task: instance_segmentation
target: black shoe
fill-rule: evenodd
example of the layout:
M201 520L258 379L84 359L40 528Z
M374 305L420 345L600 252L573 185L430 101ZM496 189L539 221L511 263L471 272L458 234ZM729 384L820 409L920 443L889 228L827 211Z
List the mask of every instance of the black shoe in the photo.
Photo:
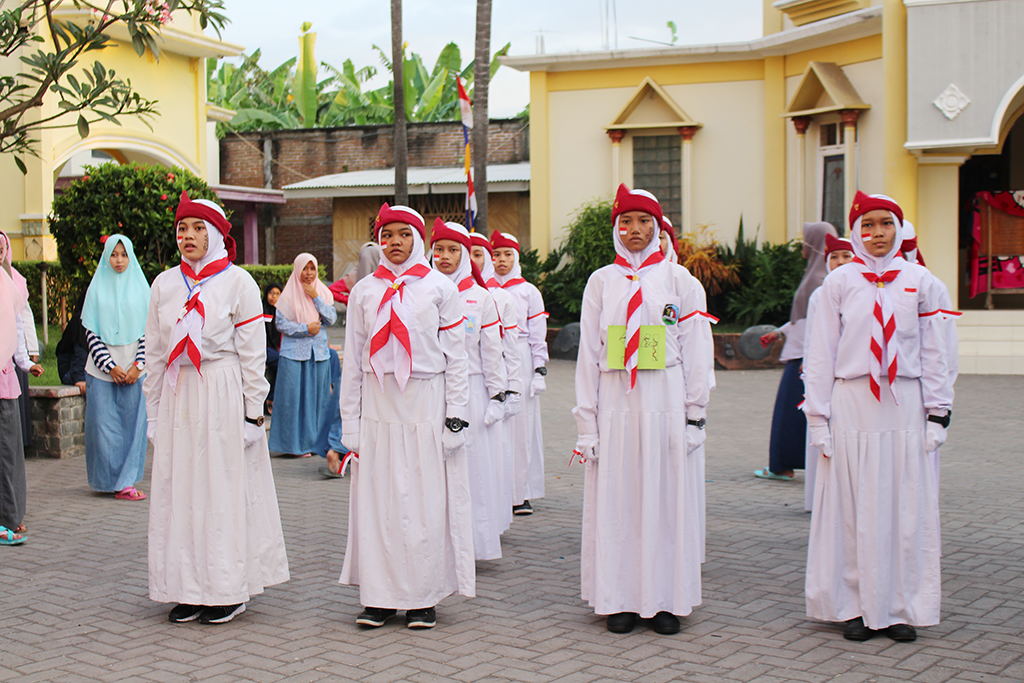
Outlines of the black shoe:
M413 629L426 629L433 628L436 624L436 612L434 607L420 609L408 610L406 614L406 627Z
M843 634L844 638L848 640L862 642L870 639L876 634L872 630L866 627L861 616L857 618L847 621Z
M518 505L514 505L512 509L514 515L529 515L533 514L533 510L528 500L525 500L522 504Z
M886 630L886 635L894 641L901 642L912 642L916 640L917 636L915 627L907 624L896 624L889 626Z
M359 615L356 620L357 624L364 626L375 628L383 626L387 621L395 616L398 610L394 609L370 607L366 607Z
M217 624L226 623L245 611L245 603L233 605L206 607L199 618L200 623L205 624Z
M629 633L634 629L638 615L631 612L624 612L607 616L607 630L614 633Z
M201 605L179 604L169 612L168 620L173 623L185 623L197 619L207 607Z
M680 620L674 615L665 611L661 611L656 614L652 620L652 628L656 633L664 635L673 635L679 633L680 629Z

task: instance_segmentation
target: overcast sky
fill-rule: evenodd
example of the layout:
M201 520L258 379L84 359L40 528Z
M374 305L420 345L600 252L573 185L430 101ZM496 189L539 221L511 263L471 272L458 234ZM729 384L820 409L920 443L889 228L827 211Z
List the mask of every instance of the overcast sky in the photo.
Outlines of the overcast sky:
M677 26L677 46L748 40L762 35L762 0L492 0L492 52L510 41L512 55L531 55L538 52L538 36L542 35L545 53L599 50L606 46L603 16L611 15L608 5L615 5L619 49L657 48L657 44L634 39L670 42L672 34L666 23L673 20ZM261 66L269 70L297 54L302 22L311 21L316 35L316 59L340 68L346 59L352 59L355 66L383 67L371 45L376 44L390 54L390 1L378 0L224 0L230 22L223 35L224 40L245 46L247 55L259 47L262 51ZM421 54L429 70L445 44L454 40L460 47L464 66L473 57L476 3L469 0L403 0L404 38L411 50ZM490 105L492 117L511 117L523 109L529 100L528 75L503 66L492 83ZM381 73L370 86L384 85L389 79ZM614 29L609 32L609 42L614 45Z

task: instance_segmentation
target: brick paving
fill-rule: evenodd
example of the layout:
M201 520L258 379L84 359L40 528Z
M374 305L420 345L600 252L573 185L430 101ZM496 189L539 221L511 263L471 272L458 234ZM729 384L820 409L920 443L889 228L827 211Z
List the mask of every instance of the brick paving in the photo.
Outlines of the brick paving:
M626 636L609 634L578 596L582 467L565 468L574 439L572 362L554 361L544 397L548 497L535 503L537 515L516 521L503 540L504 559L478 563L478 598L443 601L436 630L411 632L398 620L377 631L362 631L352 623L359 609L357 589L337 585L345 547L348 480L321 480L316 471L322 459L274 459L274 469L293 579L252 600L245 614L225 626L173 625L166 621L167 606L148 601L146 579L147 503L122 502L88 489L84 459L28 461L30 540L24 546L0 548L0 681L368 681L695 681L987 682L1024 680L1024 551L1022 547L1024 426L1017 407L1024 382L1020 377L963 376L958 383L956 412L942 464L943 604L941 625L921 630L917 643L897 644L882 636L861 644L844 641L838 626L806 620L802 592L809 515L803 512L802 479L789 483L755 480L751 471L767 464L768 424L779 372L721 372L709 414L707 478L707 562L704 567L704 604L683 620L684 630L676 636L658 636L645 626Z

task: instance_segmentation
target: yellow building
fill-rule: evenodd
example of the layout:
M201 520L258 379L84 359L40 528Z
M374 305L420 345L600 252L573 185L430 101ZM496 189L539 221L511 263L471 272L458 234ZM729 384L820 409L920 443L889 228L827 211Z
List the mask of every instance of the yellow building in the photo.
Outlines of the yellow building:
M825 220L844 227L854 191L881 192L896 198L915 227L930 269L944 281L964 314L960 322L960 372L1024 374L1024 301L1001 293L993 310L984 310L984 296L968 299L965 275L970 228L964 206L976 190L1024 190L1024 123L1016 124L1024 106L1024 0L764 0L764 37L748 42L699 46L508 57L502 63L531 74L531 242L543 252L558 244L576 208L595 196L610 196L619 182L652 190L684 232L708 224L719 239L731 244L742 218L746 235L777 242L799 237L803 221Z
M147 99L157 100L158 116L151 120L152 130L142 121L132 117L121 117L119 126L102 121L91 125L88 137L82 139L74 126L40 131L32 136L39 140L39 157L24 157L29 172L23 176L10 158L0 159L0 183L5 195L0 217L0 228L11 237L14 259L55 260L56 248L46 223L54 195L54 185L63 168L72 158L97 149L120 163L138 162L180 166L211 182L216 182L216 169L209 168L208 141L216 154L217 146L209 121L225 112L207 105L205 58L240 55L242 48L203 34L196 17L179 10L163 28L157 40L161 50L159 62L149 53L140 58L133 49L126 27L115 26L108 33L115 45L102 51L86 53L79 65L91 67L92 57L121 78L130 80L134 89ZM54 11L56 20L84 24L90 20L91 12L65 3ZM19 53L0 61L0 72L13 74L20 69ZM57 111L54 98L46 99L39 115L46 116ZM31 42L25 50L48 49Z

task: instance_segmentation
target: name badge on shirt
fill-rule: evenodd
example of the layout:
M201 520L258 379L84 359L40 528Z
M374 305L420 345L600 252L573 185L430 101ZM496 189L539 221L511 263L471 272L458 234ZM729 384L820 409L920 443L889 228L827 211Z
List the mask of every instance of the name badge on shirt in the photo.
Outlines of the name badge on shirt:
M679 307L673 304L668 304L663 308L662 319L665 325L675 325L678 321L680 312Z
M666 343L666 325L641 325L639 330L638 369L666 369L665 353ZM626 325L613 325L608 327L607 342L607 362L609 369L625 369L624 361L626 340Z
M477 327L477 320L475 316L465 316L465 326L467 331L474 331Z

